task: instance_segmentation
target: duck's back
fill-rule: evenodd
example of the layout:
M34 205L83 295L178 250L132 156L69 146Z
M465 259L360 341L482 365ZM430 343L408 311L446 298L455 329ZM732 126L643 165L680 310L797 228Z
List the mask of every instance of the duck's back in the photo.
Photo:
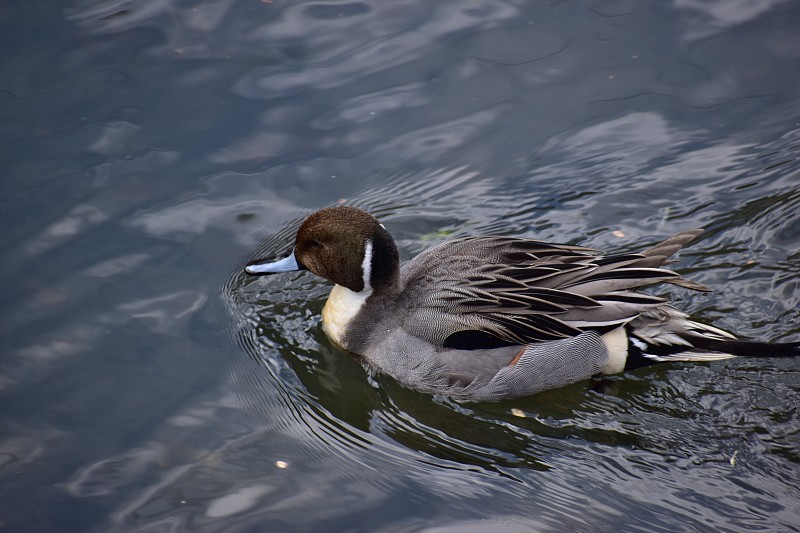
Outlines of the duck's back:
M603 257L589 249L509 237L475 237L449 241L432 248L405 264L401 271L401 290L393 303L392 318L365 355L388 374L415 387L473 399L493 399L526 395L586 379L609 366L609 345L628 343L622 326L641 313L664 306L663 299L634 292L637 287L661 281L673 281L678 275L659 268L669 254L631 254Z
M469 349L528 344L570 338L590 329L603 333L626 322L645 309L663 304L663 300L628 290L643 285L676 277L673 272L651 267L656 262L643 255L633 254L602 257L585 248L507 237L476 237L448 241L425 252L403 266L399 312L404 318L404 330L441 348Z

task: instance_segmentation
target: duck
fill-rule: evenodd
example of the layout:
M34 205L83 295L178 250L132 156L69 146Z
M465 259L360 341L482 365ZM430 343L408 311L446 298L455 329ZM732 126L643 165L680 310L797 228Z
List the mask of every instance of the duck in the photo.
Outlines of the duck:
M333 344L361 358L370 367L409 388L462 401L495 401L524 397L598 377L658 363L714 361L743 356L800 356L800 343L768 343L740 340L725 330L693 320L662 297L640 292L643 287L666 283L705 293L712 290L664 267L672 256L703 233L699 228L682 231L640 253L604 254L592 248L506 236L475 236L452 239L429 248L401 266L398 249L390 233L374 216L354 206L335 206L316 211L301 223L291 253L279 260L263 258L248 262L244 270L248 275L259 276L305 270L334 283L322 312L322 329Z

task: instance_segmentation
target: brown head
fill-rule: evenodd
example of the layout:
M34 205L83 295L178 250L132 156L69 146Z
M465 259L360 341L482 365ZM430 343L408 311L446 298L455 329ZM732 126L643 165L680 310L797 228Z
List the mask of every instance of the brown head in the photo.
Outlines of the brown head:
M274 262L259 260L249 263L245 269L248 274L259 275L306 269L337 284L356 292L363 291L366 282L370 288L388 288L396 286L399 270L399 256L394 241L386 230L374 217L355 207L342 206L322 209L309 216L303 223L298 231L294 249L290 257Z

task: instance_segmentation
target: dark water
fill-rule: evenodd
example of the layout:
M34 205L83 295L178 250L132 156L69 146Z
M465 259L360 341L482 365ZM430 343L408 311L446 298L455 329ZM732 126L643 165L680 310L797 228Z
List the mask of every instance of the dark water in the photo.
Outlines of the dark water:
M447 237L490 232L633 251L679 229L706 227L706 235L681 257L680 270L717 290L709 296L671 290L677 303L695 316L754 339L799 341L800 333L800 3L776 0L537 2L508 1L294 2L283 0L31 1L0 4L0 274L0 531L428 531L799 531L800 516L800 360L742 360L643 369L511 402L459 405L402 388L331 347L318 326L327 284L303 273L255 281L241 276L240 266L255 253L282 253L305 214L341 201L365 207L382 218L406 258Z

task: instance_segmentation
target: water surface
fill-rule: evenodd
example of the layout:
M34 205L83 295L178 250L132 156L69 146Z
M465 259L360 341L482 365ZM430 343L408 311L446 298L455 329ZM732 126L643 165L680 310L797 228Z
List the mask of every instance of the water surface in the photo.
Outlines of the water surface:
M800 342L800 6L790 1L554 2L491 1L369 2L39 0L0 7L0 275L0 336L0 529L11 531L703 531L800 530L800 360L738 360L646 368L510 402L462 405L405 389L332 346L321 332L318 315L330 287L305 272L255 280L240 273L249 257L287 251L300 220L320 207L348 203L374 212L395 237L404 260L449 237L486 233L523 236L632 252L685 228L708 230L674 265L689 278L717 289L708 296L660 287L693 316L754 339Z

